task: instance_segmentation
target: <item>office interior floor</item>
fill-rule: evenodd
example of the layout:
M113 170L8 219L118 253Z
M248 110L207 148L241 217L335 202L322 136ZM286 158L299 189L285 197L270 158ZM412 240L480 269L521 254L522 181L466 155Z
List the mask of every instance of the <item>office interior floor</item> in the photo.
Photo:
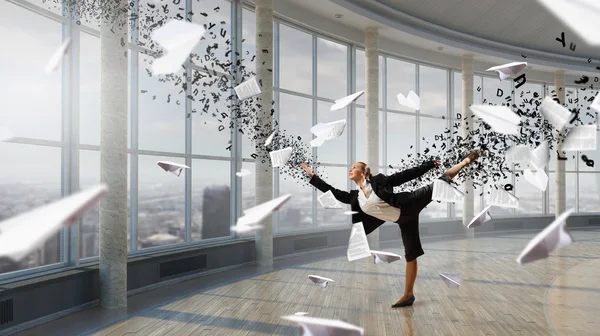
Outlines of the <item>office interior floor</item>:
M475 239L460 237L442 237L423 239L426 254L419 258L419 272L415 288L416 301L413 307L393 309L389 306L403 295L405 260L375 266L371 257L348 263L344 249L278 260L271 271L250 266L205 276L130 296L127 310L106 311L96 307L26 330L15 335L142 335L146 336L175 335L247 336L252 335L298 335L298 326L280 317L298 312L308 312L309 316L342 320L363 327L367 335L598 335L600 327L600 228L571 229L575 242L568 247L555 252L547 259L524 265L517 264L515 259L537 231L496 233L492 235L476 235ZM440 272L459 273L463 279L459 289L449 289L439 276ZM309 281L307 274L315 274L331 278L336 281L323 288ZM383 243L379 249L404 255L399 241Z

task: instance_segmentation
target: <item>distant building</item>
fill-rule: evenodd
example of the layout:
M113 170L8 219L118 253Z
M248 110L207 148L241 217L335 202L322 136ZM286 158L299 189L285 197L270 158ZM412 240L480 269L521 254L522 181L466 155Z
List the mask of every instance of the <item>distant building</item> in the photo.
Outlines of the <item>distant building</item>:
M208 187L203 190L202 219L202 239L225 237L230 235L230 187L225 185L223 186L214 186Z

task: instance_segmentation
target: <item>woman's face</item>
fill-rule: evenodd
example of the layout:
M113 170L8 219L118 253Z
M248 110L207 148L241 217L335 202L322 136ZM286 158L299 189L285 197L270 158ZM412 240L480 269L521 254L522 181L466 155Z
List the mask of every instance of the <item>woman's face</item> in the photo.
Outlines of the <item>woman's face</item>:
M356 163L354 164L353 164L349 171L349 179L352 180L357 180L362 178L364 166L360 163Z

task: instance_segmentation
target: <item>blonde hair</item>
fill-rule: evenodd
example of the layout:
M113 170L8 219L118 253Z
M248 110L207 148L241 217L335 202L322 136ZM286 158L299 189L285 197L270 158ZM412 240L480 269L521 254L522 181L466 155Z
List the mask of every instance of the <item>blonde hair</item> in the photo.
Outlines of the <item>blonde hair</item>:
M372 177L370 166L369 168L366 163L362 162L357 162L357 163L362 165L363 166L362 169L364 171L366 171L366 179L371 181Z

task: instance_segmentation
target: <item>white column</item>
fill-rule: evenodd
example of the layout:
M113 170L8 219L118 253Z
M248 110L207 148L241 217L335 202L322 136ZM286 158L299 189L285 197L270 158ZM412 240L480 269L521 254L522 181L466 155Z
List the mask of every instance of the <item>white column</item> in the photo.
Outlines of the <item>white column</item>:
M462 65L462 114L463 120L461 120L463 142L470 138L469 133L473 128L473 119L470 118L472 114L470 108L474 101L473 94L473 85L474 80L473 75L473 54L468 54L461 57ZM465 180L463 186L463 191L465 194L462 205L463 209L462 216L462 222L467 233L470 237L474 235L474 230L466 230L466 225L471 221L474 216L474 192L473 181L469 175Z
M121 308L127 306L127 245L128 193L127 173L128 91L128 71L127 44L121 43L128 40L128 23L127 18L128 0L112 0L103 2L103 12L100 32L101 46L101 136L100 144L101 166L101 182L108 186L108 192L100 203L100 254L99 258L100 268L100 305L104 308Z
M256 205L272 200L273 196L273 170L268 159L263 163L261 158L268 158L269 156L263 143L270 134L273 123L271 112L273 97L273 81L272 73L267 70L273 68L273 0L257 0L255 8L256 12L256 75L258 82L262 81L261 93L258 97L258 102L262 107L257 109L257 124L260 128L255 150L258 157L255 163L255 173ZM272 216L269 216L261 222L265 229L256 232L255 239L256 260L259 266L268 267L273 266L273 223ZM267 49L268 53L262 52ZM261 133L266 136L260 137Z
M555 174L555 216L557 217L566 210L565 178L565 160L558 160L558 155L556 155ZM561 105L566 105L565 96L565 78L563 70L556 70L554 73L554 83L557 96ZM555 130L555 138L558 140L556 144L556 149L564 157L562 152L561 133Z
M379 64L378 41L378 27L374 26L366 27L365 34L365 80L366 112L365 119L366 151L367 163L370 168L373 175L379 174L379 156ZM379 231L376 230L368 235L369 244L372 249L379 249Z

